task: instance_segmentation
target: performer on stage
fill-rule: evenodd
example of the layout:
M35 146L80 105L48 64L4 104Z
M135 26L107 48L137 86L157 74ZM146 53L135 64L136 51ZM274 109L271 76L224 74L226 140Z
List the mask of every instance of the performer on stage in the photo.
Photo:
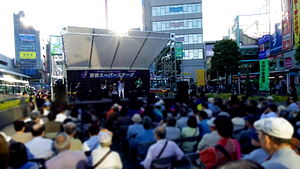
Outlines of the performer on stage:
M124 98L124 87L125 85L122 76L118 82L118 92L120 100L122 98Z
M137 90L141 89L143 84L142 80L141 79L140 77L136 82L135 80L135 85Z

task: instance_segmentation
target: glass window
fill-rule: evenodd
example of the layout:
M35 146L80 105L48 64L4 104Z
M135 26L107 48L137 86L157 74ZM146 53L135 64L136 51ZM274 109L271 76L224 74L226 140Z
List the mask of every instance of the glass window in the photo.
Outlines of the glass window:
M188 4L178 5L162 6L156 7L152 7L152 16L160 16L173 15L184 14L195 13L199 13L201 10L201 4L197 3L193 3L195 4Z
M161 7L161 15L164 16L166 15L166 11L165 13L166 8L165 7Z
M152 7L152 16L156 16L156 7Z

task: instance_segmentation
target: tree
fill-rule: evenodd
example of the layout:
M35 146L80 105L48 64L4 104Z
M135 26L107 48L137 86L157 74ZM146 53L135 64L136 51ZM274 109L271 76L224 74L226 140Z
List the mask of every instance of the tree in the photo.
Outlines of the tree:
M211 64L211 68L214 72L218 71L219 73L224 72L226 77L226 85L228 79L227 79L229 74L236 74L239 70L239 63L241 54L237 45L235 41L231 40L223 40L216 42L213 49L214 53L214 56L212 57Z

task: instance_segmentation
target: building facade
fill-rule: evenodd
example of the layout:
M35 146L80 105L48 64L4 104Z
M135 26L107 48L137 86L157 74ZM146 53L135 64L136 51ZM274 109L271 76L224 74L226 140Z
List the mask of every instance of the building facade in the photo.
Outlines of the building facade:
M13 14L14 24L15 46L15 62L16 66L19 67L22 71L22 73L31 77L30 81L31 85L33 85L37 87L41 87L44 82L45 70L44 72L45 67L43 63L43 60L41 56L40 37L40 32L31 26L27 25L25 25L22 21L22 19L26 17L23 11L21 11L17 14Z
M199 79L204 78L204 73L202 76L202 69L204 72L203 41L202 12L202 0L143 0L143 22L144 30L149 31L163 32L167 32L174 33L176 42L182 42L183 46L182 47L184 54L183 53L182 69L182 73L185 78L192 78L197 81ZM199 71L201 72L199 75Z

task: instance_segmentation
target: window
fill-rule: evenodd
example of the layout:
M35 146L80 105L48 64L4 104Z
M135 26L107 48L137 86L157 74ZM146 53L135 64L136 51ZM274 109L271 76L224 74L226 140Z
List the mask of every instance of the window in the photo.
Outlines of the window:
M185 4L181 5L176 5L164 6L160 6L152 7L152 16L159 16L174 15L183 14L200 13L201 11L201 4Z
M190 50L183 50L184 54L184 58L182 59L203 59L203 49L192 49Z
M201 28L202 25L201 24L202 20L200 19L192 19L188 20L180 20L164 21L154 22L152 23L153 31L162 30L175 30L188 29Z
M203 43L202 34L192 34L178 35L177 33L176 37L176 41L183 42L183 44L196 44Z

